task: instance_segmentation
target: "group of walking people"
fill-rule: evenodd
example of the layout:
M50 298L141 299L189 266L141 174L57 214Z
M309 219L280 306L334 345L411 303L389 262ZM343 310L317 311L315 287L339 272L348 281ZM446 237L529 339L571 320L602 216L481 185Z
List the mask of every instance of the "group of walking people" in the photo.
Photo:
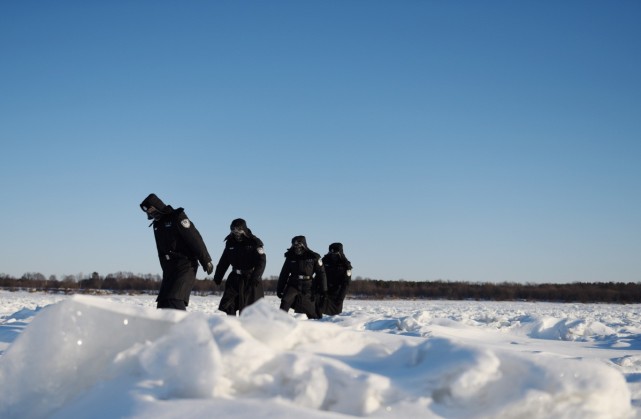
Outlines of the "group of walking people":
M225 274L231 268L224 285L224 291L218 309L233 316L264 296L262 278L266 265L266 255L262 241L252 233L243 219L239 218L232 221L229 234L225 238L225 247L215 269L202 236L182 209L166 205L154 194L149 194L140 205L154 228L154 235L163 276L157 299L157 308L169 308L185 310L189 303L189 297L196 280L196 274L199 263L208 275L214 274L213 281L218 285L222 284ZM292 309L297 313L305 313L309 319L320 319L324 315L336 315L342 312L343 304L351 279L352 265L343 252L343 245L337 242L329 245L328 253L322 257L308 247L305 236L294 236L285 254L285 259L277 282L277 296L281 300L280 309L287 312Z

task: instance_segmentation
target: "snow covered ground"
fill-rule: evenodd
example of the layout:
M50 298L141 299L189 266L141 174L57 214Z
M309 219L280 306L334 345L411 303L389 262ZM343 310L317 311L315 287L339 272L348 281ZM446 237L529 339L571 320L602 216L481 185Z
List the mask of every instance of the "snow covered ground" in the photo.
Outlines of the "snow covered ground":
M217 311L219 297L193 297L188 313L156 310L153 296L70 296L0 291L0 418L180 418L241 417L282 418L286 417L325 418L357 417L398 418L614 418L641 417L641 305L568 304L460 301L373 301L347 300L344 314L315 321L278 311L278 300L271 296L250 307L239 317L229 318Z

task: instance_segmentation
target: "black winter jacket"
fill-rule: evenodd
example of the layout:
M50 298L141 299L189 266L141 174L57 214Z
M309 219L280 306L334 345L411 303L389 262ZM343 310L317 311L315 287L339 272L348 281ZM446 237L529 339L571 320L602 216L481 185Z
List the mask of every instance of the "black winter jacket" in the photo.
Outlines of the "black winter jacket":
M168 205L163 212L164 214L160 219L152 222L158 255L163 272L163 279L157 301L168 299L181 299L188 305L189 295L194 285L198 262L202 265L209 263L211 259L201 235L194 225L188 218L183 208L174 209Z
M328 293L334 295L344 297L351 280L351 273L352 267L350 262L343 254L335 254L329 253L322 258L327 278L328 288Z
M266 266L266 258L262 241L258 238L252 235L239 241L229 234L226 239L226 246L215 270L214 281L220 284L227 269L231 266L232 270L229 275L225 284L225 290L219 305L220 310L232 315L264 297L264 290L261 278Z
M283 294L287 286L296 286L299 281L312 280L312 293L323 293L327 292L327 279L320 255L306 248L302 255L296 255L291 248L285 254L286 259L280 273L277 288L277 294Z
M262 241L256 237L248 237L241 241L237 241L231 235L226 238L226 245L216 268L213 280L218 283L223 279L225 273L231 265L233 274L236 270L241 270L244 276L254 283L262 278L266 264L266 258Z

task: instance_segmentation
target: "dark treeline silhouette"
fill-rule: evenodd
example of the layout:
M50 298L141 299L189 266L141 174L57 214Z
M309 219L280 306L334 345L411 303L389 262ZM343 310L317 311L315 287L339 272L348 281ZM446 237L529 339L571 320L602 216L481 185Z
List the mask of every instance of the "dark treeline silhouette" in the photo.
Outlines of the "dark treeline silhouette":
M349 288L351 296L358 298L387 299L391 298L408 299L484 300L503 301L535 301L558 302L577 302L586 303L590 302L613 303L641 303L641 283L584 283L580 282L565 284L556 284L544 283L540 284L498 283L480 283L437 281L414 282L408 281L354 280Z
M641 303L641 283L623 282L591 283L578 282L565 284L547 283L538 284L502 283L480 283L437 281L388 281L357 277L351 283L347 297L362 299L431 299L464 300L521 301L572 302L588 303L592 302L609 303ZM142 293L155 294L159 289L161 276L149 274L143 275L124 272L102 276L95 272L88 276L78 275L68 275L59 280L53 275L48 278L38 273L26 273L20 279L0 273L0 289L15 291L22 290L63 293L129 293L133 294ZM221 294L224 287L215 285L212 280L197 280L193 291L195 295ZM276 294L277 276L263 279L265 294Z

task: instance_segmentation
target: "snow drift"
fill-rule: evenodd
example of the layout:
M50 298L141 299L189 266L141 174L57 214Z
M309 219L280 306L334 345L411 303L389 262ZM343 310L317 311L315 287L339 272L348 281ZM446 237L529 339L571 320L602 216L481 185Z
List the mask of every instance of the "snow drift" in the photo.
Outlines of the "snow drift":
M533 354L473 343L479 332L468 326L445 319L431 323L430 331L422 330L426 314L421 313L398 320L377 319L363 330L332 323L337 319L310 321L280 311L265 299L246 309L240 317L158 310L105 301L97 297L74 296L41 309L0 358L0 417L7 419L102 417L223 417L281 417L299 414L312 418L353 416L386 417L509 418L513 417L598 418L628 417L632 413L630 391L622 374L601 362L540 352ZM423 331L407 335L376 332L387 327ZM545 334L544 324L539 323L526 333ZM464 342L457 337L468 333L472 340ZM578 330L564 324L563 330Z

